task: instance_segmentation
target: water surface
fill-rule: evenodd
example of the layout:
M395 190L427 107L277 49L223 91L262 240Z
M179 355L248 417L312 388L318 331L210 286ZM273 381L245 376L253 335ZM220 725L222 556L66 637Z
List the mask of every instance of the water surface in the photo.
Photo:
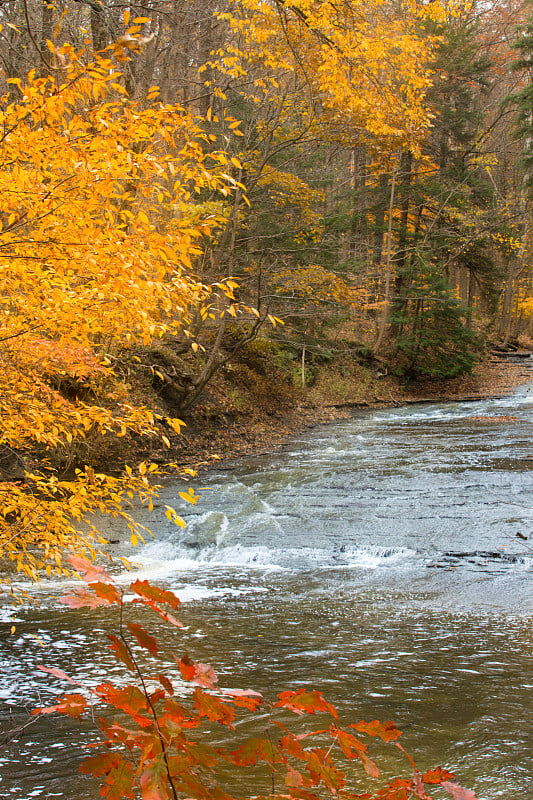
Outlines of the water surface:
M211 472L203 479L209 486L197 506L181 509L189 521L185 532L168 522L159 507L149 521L157 536L137 553L138 575L173 588L185 601L181 615L187 631L162 633L168 644L216 665L223 686L252 687L269 694L307 684L321 689L346 717L393 719L404 732L405 746L413 752L423 768L445 763L483 800L517 800L531 795L533 728L532 572L533 562L533 444L531 440L533 393L525 386L509 399L361 412L351 420L317 428L279 452L241 460L231 468ZM69 610L50 597L59 587L53 583L41 586L41 608L4 615L16 617L17 636L1 640L3 719L22 720L24 706L47 701L66 687L37 670L38 663L60 667L77 679L94 683L121 670L106 652L105 633L115 625L109 614ZM89 725L46 719L31 727L17 747L1 751L1 797L97 800L97 785L76 775L84 744L96 737ZM178 487L170 487L162 501L179 505ZM118 547L119 555L132 555L128 541Z

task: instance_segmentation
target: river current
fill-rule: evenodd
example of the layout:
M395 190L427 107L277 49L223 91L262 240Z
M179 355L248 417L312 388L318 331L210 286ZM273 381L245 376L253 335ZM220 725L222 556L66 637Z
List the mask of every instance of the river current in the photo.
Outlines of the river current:
M403 742L422 768L445 764L482 800L531 798L533 759L533 497L532 386L522 387L510 398L469 403L430 404L359 413L348 421L319 427L303 435L280 452L242 459L228 468L208 472L198 505L181 508L177 492L184 486L166 488L161 505L146 519L156 536L134 554L126 538L116 553L136 559L134 575L172 588L181 598L185 632L161 632L171 646L216 667L222 686L251 687L269 694L305 685L320 689L348 719L393 719L404 733ZM0 651L0 716L4 730L26 721L25 709L45 703L68 687L39 671L37 665L57 666L89 685L122 673L106 647L106 633L115 622L103 612L76 611L57 604L58 583L50 582L39 586L40 607L17 611L5 609ZM86 744L98 738L90 725L48 717L29 727L19 743L0 749L0 798L24 799L97 800L98 785L76 774ZM165 519L163 503L176 504L188 520L185 531ZM16 625L16 636L7 636L12 623Z

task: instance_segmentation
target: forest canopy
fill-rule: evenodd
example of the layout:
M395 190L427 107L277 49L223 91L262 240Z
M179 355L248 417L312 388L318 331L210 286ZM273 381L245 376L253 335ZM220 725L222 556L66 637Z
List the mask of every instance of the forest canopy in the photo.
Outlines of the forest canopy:
M134 494L148 502L153 490L146 475L160 468L144 463L125 472L125 453L137 437L155 438L165 446L215 374L240 352L257 361L271 347L276 359L301 358L301 384L312 378L314 366L340 350L354 360L372 357L406 379L452 377L472 369L490 330L505 343L530 327L531 309L530 139L524 114L529 95L529 7L511 3L480 7L458 3L417 3L243 2L220 7L209 0L193 0L124 11L113 3L73 4L65 9L16 1L0 8L2 75L0 158L0 224L2 404L2 516L0 554L31 579L41 570L62 572L61 553L68 546L90 554L102 538L94 524L94 512L124 515L134 538L138 533L123 504ZM167 401L156 410L130 383L133 371L143 372ZM102 451L112 453L102 470Z

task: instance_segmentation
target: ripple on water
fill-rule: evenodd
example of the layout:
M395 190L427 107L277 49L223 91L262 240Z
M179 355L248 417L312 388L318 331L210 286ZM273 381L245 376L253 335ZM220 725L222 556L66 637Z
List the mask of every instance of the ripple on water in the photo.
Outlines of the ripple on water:
M280 453L241 461L233 470L209 473L211 488L188 513L188 530L176 529L157 508L150 521L158 537L133 555L139 566L120 580L123 585L140 576L172 587L185 601L180 611L186 629L178 633L161 629L158 633L169 648L181 647L202 661L216 661L223 685L253 687L268 693L305 684L324 688L346 717L396 719L424 768L446 761L484 800L526 798L530 792L533 725L532 547L515 535L531 536L533 499L530 434L531 392L503 400L376 411L307 434ZM108 675L121 681L121 671L107 647L106 635L117 624L106 610L92 613L57 607L49 596L61 588L49 581L40 588L41 609L3 611L6 627L16 622L16 637L7 638L0 653L1 689L0 719L25 719L26 707L46 701L66 687L37 669L39 663L58 667L89 685ZM95 800L96 786L81 781L75 770L94 731L66 720L43 719L31 729L31 735L2 759L1 795L22 800L32 797ZM128 538L116 546L116 555L132 555ZM495 416L494 423L476 424L469 416ZM162 501L177 503L175 488L168 488ZM496 419L505 415L519 417L516 423Z

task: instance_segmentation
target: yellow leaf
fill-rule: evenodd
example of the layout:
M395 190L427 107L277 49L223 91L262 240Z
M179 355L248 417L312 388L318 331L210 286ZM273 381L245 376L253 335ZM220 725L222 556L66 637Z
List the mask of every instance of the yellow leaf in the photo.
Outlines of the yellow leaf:
M196 504L199 498L199 495L194 495L194 491L191 487L187 492L179 492L179 496L185 501L191 504Z

